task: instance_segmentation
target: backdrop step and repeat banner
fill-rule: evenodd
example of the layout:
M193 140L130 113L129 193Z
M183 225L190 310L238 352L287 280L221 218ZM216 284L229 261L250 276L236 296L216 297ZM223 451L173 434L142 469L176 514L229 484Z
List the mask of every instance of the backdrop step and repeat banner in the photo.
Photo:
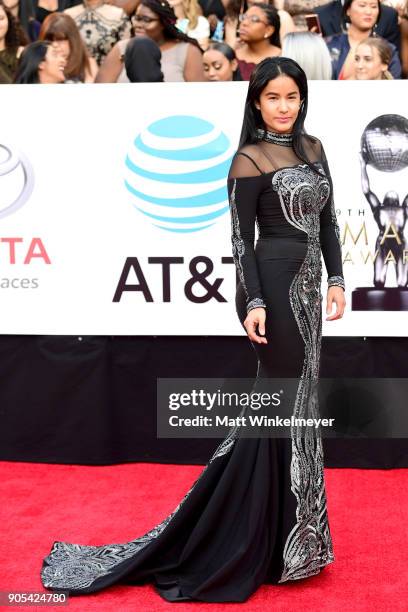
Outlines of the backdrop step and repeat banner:
M231 252L229 213L225 180L240 134L247 83L171 83L155 84L24 86L25 109L20 86L1 87L2 124L0 135L0 334L169 335L243 335L234 307L236 275ZM334 183L336 210L342 238L348 309L343 320L323 323L324 336L407 336L408 308L406 228L408 198L408 121L406 117L406 88L404 82L311 82L307 130L324 143Z

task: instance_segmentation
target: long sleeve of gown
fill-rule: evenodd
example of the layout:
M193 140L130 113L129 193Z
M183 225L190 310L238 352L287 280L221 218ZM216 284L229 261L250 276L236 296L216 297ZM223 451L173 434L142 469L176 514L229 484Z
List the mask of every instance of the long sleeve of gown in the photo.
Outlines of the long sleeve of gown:
M321 159L324 170L330 184L330 195L320 215L320 240L321 248L327 272L328 280L328 287L333 286L339 286L345 289L345 284L343 272L340 232L335 210L333 191L333 184L326 156L322 146Z
M231 219L231 236L233 257L246 297L246 304L247 312L258 307L266 308L263 296L254 247L256 218L258 198L263 184L262 177L259 172L254 176L240 176L238 175L254 171L254 167L250 161L242 156L237 156L236 159L240 158L237 172L237 163L234 161L228 180L228 190Z

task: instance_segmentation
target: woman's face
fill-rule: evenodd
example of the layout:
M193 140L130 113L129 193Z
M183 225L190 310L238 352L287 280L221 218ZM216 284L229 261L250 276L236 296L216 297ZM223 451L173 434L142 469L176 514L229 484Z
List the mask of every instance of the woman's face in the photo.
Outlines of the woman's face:
M7 16L3 7L0 7L0 40L4 40L7 34L8 30L8 20Z
M376 23L379 15L379 7L378 0L353 0L353 1L347 11L347 15L348 15L352 24L361 31L368 31L372 29Z
M230 61L219 50L209 49L203 55L203 63L204 75L207 81L233 81L233 73L237 66L237 60Z
M71 51L70 43L68 39L64 39L62 40L57 40L53 41L53 45L56 50L60 53L61 57L68 61Z
M132 20L134 31L136 36L147 36L159 44L163 39L163 27L157 14L147 7L140 3Z
M359 44L355 52L355 78L358 80L378 80L382 78L382 73L388 68L387 64L382 62L378 49L366 44Z
M295 81L290 77L286 75L281 75L268 82L267 86L263 89L258 102L255 102L255 106L260 110L263 120L267 129L276 132L286 133L291 132L298 115L301 102L299 89Z
M270 38L274 31L274 27L269 24L263 10L255 5L250 8L242 15L239 30L239 36L242 41L247 42L256 42L261 40Z
M53 42L48 48L44 59L39 66L39 74L40 82L49 83L62 83L65 79L64 71L66 66L66 59L63 58L55 46Z

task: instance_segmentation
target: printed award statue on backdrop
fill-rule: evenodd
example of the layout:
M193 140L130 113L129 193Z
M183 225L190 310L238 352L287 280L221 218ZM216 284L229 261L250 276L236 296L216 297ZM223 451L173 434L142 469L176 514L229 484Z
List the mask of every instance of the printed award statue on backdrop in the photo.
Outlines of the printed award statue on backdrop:
M397 311L408 310L408 253L404 230L408 214L408 192L401 204L398 192L391 190L387 191L382 202L371 189L367 169L368 164L380 172L391 173L408 168L408 120L400 115L388 114L379 116L369 123L362 134L360 156L362 189L369 204L379 231L375 244L373 281L374 287L358 287L352 293L352 310L365 311ZM385 287L390 262L395 266L397 287Z

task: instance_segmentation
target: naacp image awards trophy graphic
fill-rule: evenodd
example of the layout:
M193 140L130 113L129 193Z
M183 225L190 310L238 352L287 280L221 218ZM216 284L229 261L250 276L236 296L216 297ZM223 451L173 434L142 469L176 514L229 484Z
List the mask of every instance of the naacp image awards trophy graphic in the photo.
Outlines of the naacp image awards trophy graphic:
M387 190L382 202L371 189L367 166L371 166L377 170L388 175L383 177L385 183L391 173L406 170L408 180L408 119L399 115L388 114L377 117L368 124L362 135L360 156L362 189L378 228L373 261L373 287L358 287L352 293L352 310L361 311L408 311L408 252L404 231L408 214L408 190L401 204L399 194L393 190ZM397 287L385 286L391 262L395 266Z

